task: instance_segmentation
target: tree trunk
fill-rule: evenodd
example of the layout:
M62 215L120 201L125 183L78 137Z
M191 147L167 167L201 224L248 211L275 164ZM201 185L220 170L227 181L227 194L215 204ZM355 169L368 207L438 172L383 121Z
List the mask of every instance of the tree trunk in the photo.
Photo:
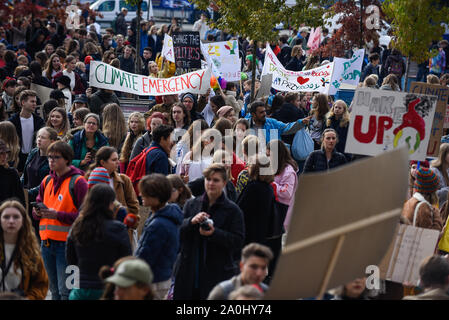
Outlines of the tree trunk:
M256 72L256 68L257 60L256 56L258 46L257 41L254 41L253 58L252 67L252 71L251 90L251 103L254 101L255 97L255 88Z
M407 92L408 82L408 77L410 65L410 56L408 56L406 60L407 60L406 63L405 81L404 88L404 92Z

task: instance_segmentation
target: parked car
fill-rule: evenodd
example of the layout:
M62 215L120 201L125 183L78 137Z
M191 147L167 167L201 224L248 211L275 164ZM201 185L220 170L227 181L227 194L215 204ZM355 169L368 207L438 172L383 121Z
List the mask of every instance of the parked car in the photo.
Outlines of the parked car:
M153 12L155 18L165 18L170 19L174 17L191 21L191 17L194 11L194 6L187 1L183 0L174 0L170 1L152 0ZM136 17L137 6L133 6L122 0L97 0L96 2L90 5L90 9L96 11L102 15L102 17L98 16L96 20L98 23L103 24L107 22L112 22L120 12L123 7L128 8L128 13L126 17L126 21L130 21ZM144 0L142 3L143 18L146 19L148 14L149 6L149 0Z

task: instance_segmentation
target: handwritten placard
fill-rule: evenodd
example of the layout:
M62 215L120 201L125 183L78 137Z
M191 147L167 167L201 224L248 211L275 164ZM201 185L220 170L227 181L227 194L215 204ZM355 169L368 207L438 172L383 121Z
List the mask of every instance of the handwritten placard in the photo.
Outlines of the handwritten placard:
M287 70L285 69L271 49L268 43L266 49L264 67L263 65L262 75L271 74L273 75L272 88L280 91L295 92L318 92L328 94L329 88L334 66L334 62L312 69L298 72Z
M394 241L393 249L389 258L388 266L384 278L391 281L406 284L412 284L417 286L419 279L419 269L421 264L424 259L432 255L433 255L438 241L439 231L435 230L415 227L408 225L399 225Z
M199 32L176 32L172 34L173 44L175 53L176 69L176 73L177 75L193 71L201 68L201 60L200 37Z
M347 84L351 85L356 86L360 80L361 72L364 56L364 49L356 51L350 59L340 58L334 58L334 70L329 91L329 95L335 95L338 90L342 84Z

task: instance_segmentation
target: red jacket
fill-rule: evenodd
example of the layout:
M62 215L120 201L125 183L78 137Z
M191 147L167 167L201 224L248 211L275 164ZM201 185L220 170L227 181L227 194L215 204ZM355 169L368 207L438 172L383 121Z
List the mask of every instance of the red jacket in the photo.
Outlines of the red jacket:
M75 86L73 90L75 95L81 94L85 94L86 88L85 88L79 75L75 72L74 71L75 77ZM60 72L58 72L53 78L53 87L57 89L56 80L57 79L63 75L62 71Z

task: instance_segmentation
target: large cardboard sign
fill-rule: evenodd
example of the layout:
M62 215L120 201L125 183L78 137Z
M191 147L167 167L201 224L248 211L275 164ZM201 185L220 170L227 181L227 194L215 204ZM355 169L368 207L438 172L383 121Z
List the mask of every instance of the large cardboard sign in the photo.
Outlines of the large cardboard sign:
M345 152L350 153L374 156L386 151L407 145L411 160L425 160L427 153L427 149L431 133L437 97L377 89L357 88L354 96L350 122L346 144Z
M442 135L443 135L444 119L446 111L449 94L449 88L445 86L436 85L428 84L420 82L413 82L410 87L409 93L419 94L423 94L437 97L437 102L436 109L433 121L432 129L430 135L430 139L427 151L427 156L437 157L439 152L439 147Z
M361 70L363 62L364 56L364 49L359 49L361 50L356 51L350 59L340 58L334 58L334 70L329 91L329 95L335 95L338 90L342 84L348 84L356 87L360 80L361 74Z
M169 78L152 78L152 77L129 73L111 66L105 63L97 61L91 61L90 72L89 77L90 85L94 87L129 93L144 96L154 96L175 94L179 94L184 92L188 92L196 94L205 94L210 86L210 80L211 74L210 69L203 69L182 75Z
M439 231L435 230L415 227L408 225L402 224L397 226L396 232L390 248L388 252L380 266L381 273L380 274L382 279L409 285L418 286L419 277L419 269L422 262L425 258L434 254L436 248L439 235Z
M268 44L267 43L265 56L265 60L262 72L262 76L268 74L273 74L272 88L280 91L295 92L318 92L328 94L329 88L334 66L334 62L316 68L305 71L300 71L298 72L286 70L277 58Z
M216 42L208 43L201 43L202 52L207 62L213 65L214 74L217 78L221 76L223 78L228 82L239 81L241 78L238 40L231 40L229 41Z
M408 173L407 163L408 155L406 148L399 148L376 157L364 159L328 172L303 175L295 195L295 203L287 237L286 245L281 255L269 289L264 299L296 299L322 296L326 290L349 282L364 275L367 265L378 265L385 254L392 239L406 197Z
M176 69L176 75L187 73L201 68L201 58L200 37L199 32L193 31L187 32L176 32L172 34L173 44L175 53Z

